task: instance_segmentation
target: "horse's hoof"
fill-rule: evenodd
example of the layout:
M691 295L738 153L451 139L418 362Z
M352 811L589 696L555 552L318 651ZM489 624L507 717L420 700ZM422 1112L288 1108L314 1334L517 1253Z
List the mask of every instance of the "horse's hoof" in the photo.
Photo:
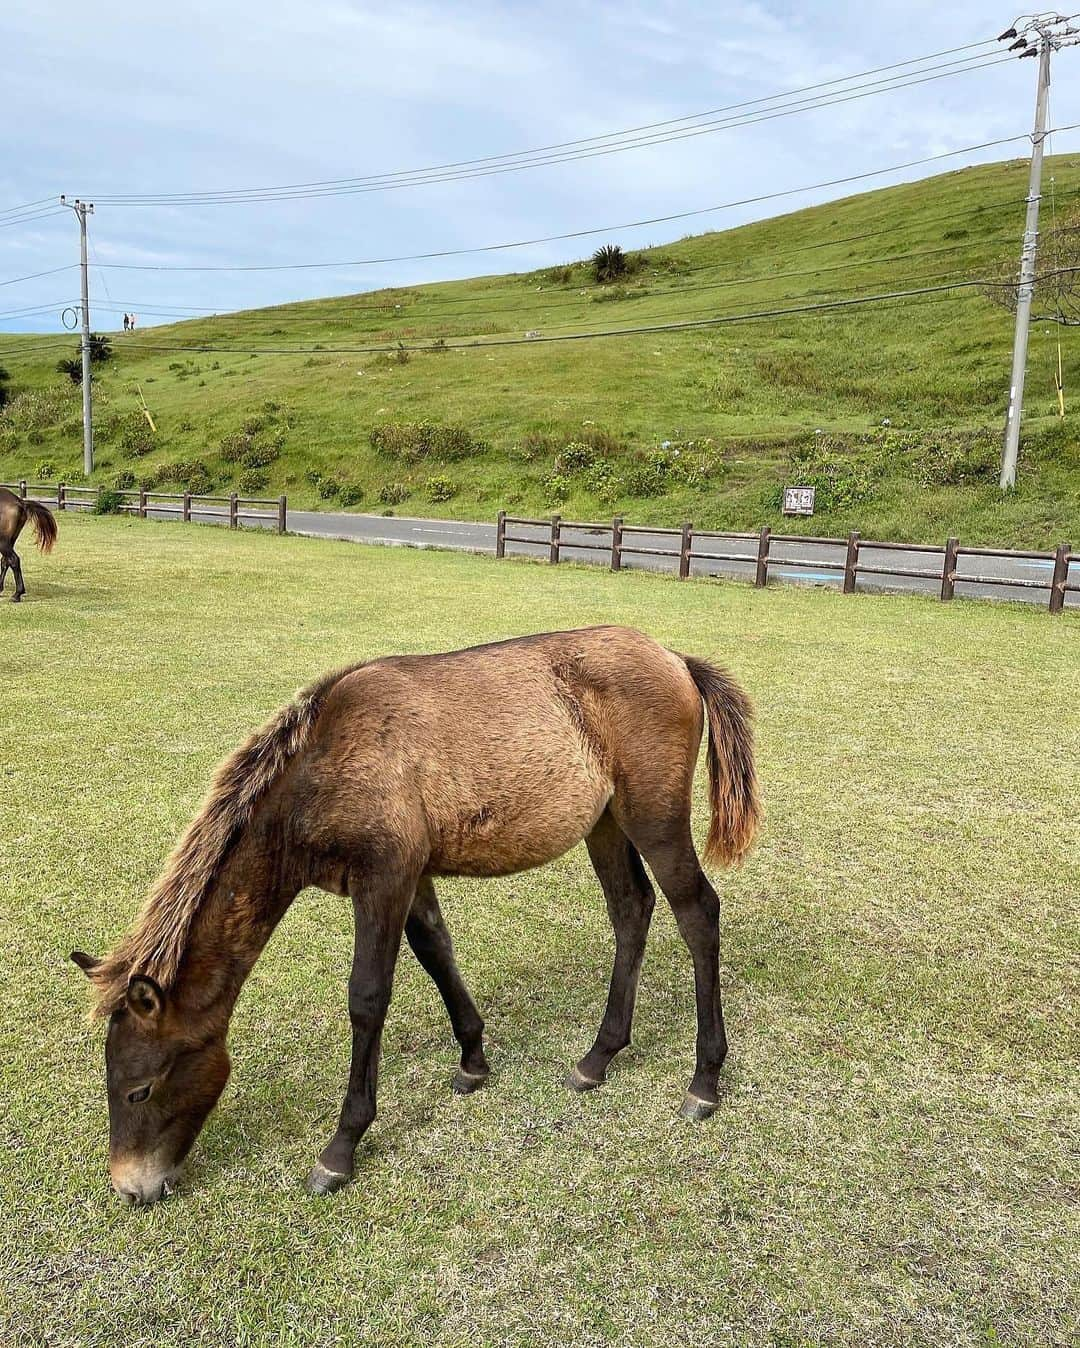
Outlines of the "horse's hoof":
M469 1072L463 1068L459 1068L452 1079L451 1085L454 1092L460 1095L466 1095L472 1093L485 1085L489 1077L489 1072L477 1073Z
M705 1100L688 1091L680 1110L681 1117L694 1122L704 1121L713 1115L718 1107L718 1103Z
M22 595L13 595L11 602L14 603L19 603L22 599Z
M603 1079L596 1079L585 1076L576 1065L571 1070L566 1079L566 1085L571 1089L577 1092L585 1092L593 1090L604 1084Z
M323 1196L336 1192L349 1183L352 1177L351 1173L346 1173L329 1170L317 1161L307 1178L306 1185L307 1191L314 1196Z

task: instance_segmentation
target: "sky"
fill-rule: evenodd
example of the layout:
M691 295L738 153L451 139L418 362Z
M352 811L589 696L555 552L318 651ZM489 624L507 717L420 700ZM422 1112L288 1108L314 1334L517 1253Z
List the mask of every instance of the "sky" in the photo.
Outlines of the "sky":
M78 229L71 211L7 224L4 210L64 193L86 199L243 189L386 174L548 146L764 98L997 36L1016 16L974 0L857 4L850 0L763 0L725 4L661 0L595 0L590 4L328 0L191 0L183 6L61 0L8 0L0 9L0 43L6 122L0 170L0 331L58 331L62 309L78 298ZM1029 152L1025 140L864 181L637 229L616 225L816 184L1031 131L1036 61L1014 61L918 86L650 146L510 173L311 199L187 205L99 200L90 221L92 326L118 328L122 309L135 310L143 327L181 313L244 308L388 286L531 268L587 255L603 241L636 247L762 218L856 191ZM373 259L466 248L595 228L604 231L583 238L455 257L280 271L182 271L168 268L252 266ZM1080 48L1058 55L1050 124L1080 123ZM1080 129L1054 138L1054 153L1080 147ZM31 280L14 279L59 267L69 270ZM125 270L118 263L166 269Z

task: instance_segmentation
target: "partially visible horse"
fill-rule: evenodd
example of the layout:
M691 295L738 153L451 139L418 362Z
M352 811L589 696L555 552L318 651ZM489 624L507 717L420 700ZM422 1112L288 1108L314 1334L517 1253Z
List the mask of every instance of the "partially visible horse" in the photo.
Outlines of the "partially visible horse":
M33 522L39 547L44 554L50 552L57 538L57 525L54 515L46 506L33 500L23 499L8 489L0 487L0 592L4 587L8 568L12 570L15 582L13 602L20 602L25 591L20 559L13 546L28 519Z
M613 1056L629 1042L637 983L655 898L641 858L645 858L669 902L693 959L697 1009L697 1061L682 1113L701 1120L717 1108L718 1077L727 1049L720 997L718 897L700 866L691 837L691 791L706 715L711 819L705 854L718 862L737 862L752 844L760 816L748 698L725 672L702 660L673 653L636 631L615 627L538 635L445 654L383 658L332 674L307 688L226 760L128 936L103 960L72 954L94 985L97 1015L109 1017L106 1051L111 1181L127 1203L153 1203L167 1191L229 1077L226 1032L240 988L283 914L301 889L311 884L352 899L356 940L347 999L352 1027L352 1066L337 1129L308 1178L312 1193L330 1193L352 1177L356 1144L375 1116L380 1041L402 934L440 991L462 1052L453 1088L467 1094L488 1077L481 1018L459 971L434 890L433 876L501 876L552 861L584 838L606 899L617 943L607 1005L594 1045L570 1073L568 1085L580 1091L600 1086Z

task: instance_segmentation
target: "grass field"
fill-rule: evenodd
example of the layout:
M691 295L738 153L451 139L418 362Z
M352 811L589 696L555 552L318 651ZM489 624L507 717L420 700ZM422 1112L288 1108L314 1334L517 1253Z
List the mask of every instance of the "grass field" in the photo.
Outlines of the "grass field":
M1080 1293L1076 1086L1079 839L1073 806L1080 739L1076 619L1002 606L747 587L408 551L107 519L66 518L51 558L27 555L28 602L0 608L4 727L0 830L0 949L6 990L0 1036L0 1338L8 1344L420 1345L1074 1344ZM758 850L739 873L721 877L726 1008L733 1048L718 1116L694 1127L676 1117L693 1058L692 970L667 908L658 906L641 986L635 1041L593 1096L568 1094L562 1076L590 1042L603 1007L611 944L601 897L582 847L545 870L504 880L440 886L463 969L489 1026L494 1073L489 1088L464 1100L449 1093L454 1048L438 995L405 954L384 1039L379 1117L362 1146L356 1184L331 1200L308 1199L301 1180L332 1129L347 1072L350 915L343 901L312 891L299 897L245 988L233 1026L234 1078L192 1156L180 1195L150 1210L125 1210L108 1190L101 1030L85 1023L86 983L66 958L73 945L100 952L120 935L220 757L302 683L327 667L387 651L443 649L515 633L599 622L631 622L676 648L723 658L756 696L768 823Z
M192 320L114 337L115 356L97 375L100 482L113 483L119 473L162 487L289 493L295 503L490 518L499 507L598 519L619 512L635 522L674 523L688 516L704 527L745 529L779 521L778 489L799 479L819 487L814 532L927 541L957 533L967 541L1043 547L1080 534L1080 442L1073 417L1058 425L1055 377L1059 335L1070 410L1080 384L1077 332L1037 324L1032 339L1020 488L1004 501L997 488L999 445L1011 357L1012 318L975 288L835 312L592 341L361 355L363 348L565 334L791 308L995 275L1003 258L1018 254L1028 167L1018 160L964 170L641 251L641 269L618 285L598 286L585 265L348 296ZM0 419L0 481L42 475L77 482L82 467L79 394L54 367L76 349L72 337L2 336L0 355L17 399ZM461 428L468 453L376 453L370 432L420 421ZM1048 162L1062 220L1076 214L1080 156L1058 155ZM142 419L140 394L154 418L154 434Z

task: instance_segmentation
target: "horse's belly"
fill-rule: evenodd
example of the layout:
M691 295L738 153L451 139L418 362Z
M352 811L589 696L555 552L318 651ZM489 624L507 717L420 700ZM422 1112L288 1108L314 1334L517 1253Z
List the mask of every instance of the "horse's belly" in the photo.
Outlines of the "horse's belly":
M589 834L611 797L611 786L599 772L586 765L563 765L561 774L553 763L541 774L525 773L513 786L498 793L481 793L449 817L440 818L433 832L430 866L432 873L484 876L506 874L538 866L562 855Z

